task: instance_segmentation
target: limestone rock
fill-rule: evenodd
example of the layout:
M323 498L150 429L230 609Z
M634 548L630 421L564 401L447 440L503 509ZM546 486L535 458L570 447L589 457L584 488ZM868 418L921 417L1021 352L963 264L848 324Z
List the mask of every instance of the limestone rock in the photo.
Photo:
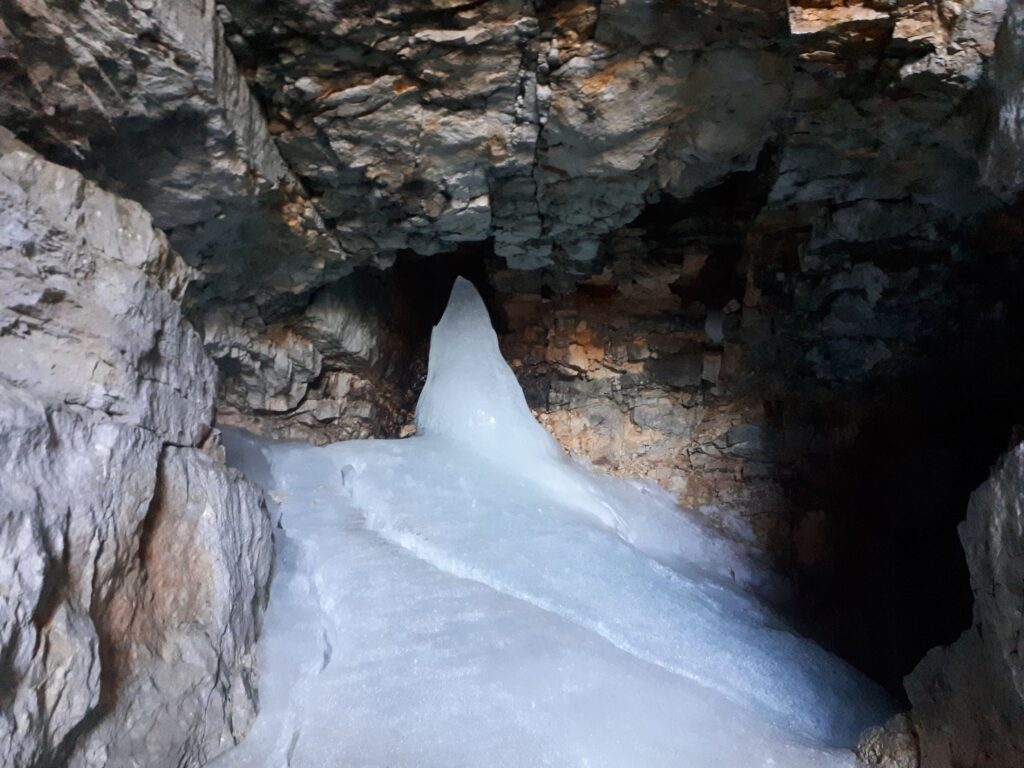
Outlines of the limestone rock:
M11 766L200 765L241 738L254 714L256 696L252 654L265 604L272 557L270 522L261 493L238 474L209 457L202 447L210 432L216 381L214 364L204 355L198 334L183 320L178 302L189 274L139 206L101 191L74 171L47 163L0 129L0 198L5 216L0 238L0 585L0 752Z
M0 203L4 216L0 283L3 301L0 307L0 359L4 359L4 379L50 404L73 406L99 411L118 421L137 424L179 443L199 442L211 422L216 375L196 333L182 321L178 301L189 273L139 206L104 192L77 174L45 160L0 132Z
M303 401L310 383L321 374L322 356L310 340L291 329L280 325L267 326L253 308L230 308L211 310L205 317L203 325L206 348L226 373L224 397L227 404L249 410L280 412L292 410Z
M992 91L988 129L985 135L987 145L982 157L982 173L987 184L1001 196L1010 200L1024 188L1024 10L1019 2L1009 2L1003 26L997 38L995 55L990 66Z
M815 249L878 241L926 241L1015 195L1022 181L1013 151L1020 146L1019 10L1005 0L888 2L697 2L682 6L638 0L535 3L519 0L462 4L400 0L372 4L295 0L269 5L230 0L218 7L200 0L65 4L21 1L4 9L5 85L11 96L0 118L35 146L145 203L182 253L204 269L197 299L252 298L272 306L341 277L357 264L389 265L402 250L435 255L463 242L493 240L496 253L515 269L551 265L579 273L593 271L605 234L631 221L649 202L668 196L684 200L768 159L778 167L768 206L796 212ZM269 121L265 123L241 75L253 84ZM992 112L987 128L976 115Z
M790 12L796 55L791 105L792 124L779 160L779 176L768 201L772 207L802 208L802 218L814 229L810 247L818 249L858 242L927 240L960 225L965 219L999 205L978 172L979 125L972 115L1007 7L1005 0L964 3L912 2L904 3L816 2L793 2Z
M705 3L677 14L641 0L600 5L589 1L539 8L520 0L461 6L437 5L425 13L419 4L401 1L375 6L371 13L351 12L317 0L297 0L271 8L230 1L229 41L238 56L255 67L255 80L269 97L271 120L286 160L317 190L320 213L336 225L347 247L370 253L412 249L424 255L451 249L457 242L494 238L497 253L517 267L536 267L556 260L578 267L594 260L600 236L636 216L650 192L686 195L734 171L752 166L786 103L788 63L772 42L785 31L785 5L772 0L750 4L728 3L725 10ZM275 41L272 46L249 44L255 39Z
M828 338L803 352L801 365L823 380L863 381L900 357L897 330L870 288L829 289L829 278L869 251L925 251L1020 191L1020 10L1006 1L874 3L761 0L669 4L646 0L458 3L399 0L372 4L300 0L271 3L149 0L67 4L21 0L0 10L5 101L0 118L33 146L147 206L178 251L201 271L191 285L189 309L222 367L228 406L249 412L296 413L323 371L349 374L373 388L365 364L380 357L388 319L363 312L358 291L336 296L329 290L358 265L388 266L402 254L438 255L484 241L508 267L589 275L608 265L612 237L652 205L691 201L747 179L762 188L752 199L765 237L801 236L799 270L820 281L799 303L815 321L793 323L793 335L803 341L822 311ZM684 388L718 382L730 364L724 349L691 349L673 362L657 356L648 364ZM317 398L303 418L345 408ZM685 273L670 278L685 293ZM691 267L710 253L689 253Z
M393 411L397 402L396 382L386 376L405 343L397 337L388 306L387 283L361 275L355 275L315 291L304 311L281 322L267 323L253 306L210 308L201 321L206 350L222 370L218 419L263 433L273 423L272 434L312 439L316 441L397 433ZM260 425L245 414L259 413L269 423ZM283 422L292 421L293 430Z

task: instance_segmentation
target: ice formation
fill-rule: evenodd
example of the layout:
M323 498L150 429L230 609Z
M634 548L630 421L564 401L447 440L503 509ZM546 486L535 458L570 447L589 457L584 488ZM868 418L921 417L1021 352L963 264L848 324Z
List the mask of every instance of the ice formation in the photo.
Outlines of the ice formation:
M230 458L281 499L278 564L261 650L261 714L247 741L218 761L217 766L392 766L573 766L722 768L852 766L849 747L861 730L886 718L891 708L883 694L841 661L799 636L754 596L765 584L735 546L710 531L653 485L614 480L568 459L531 414L512 372L502 358L483 304L472 285L460 279L432 339L428 378L417 409L417 436L401 440L349 441L324 448L263 442L237 433L227 436Z

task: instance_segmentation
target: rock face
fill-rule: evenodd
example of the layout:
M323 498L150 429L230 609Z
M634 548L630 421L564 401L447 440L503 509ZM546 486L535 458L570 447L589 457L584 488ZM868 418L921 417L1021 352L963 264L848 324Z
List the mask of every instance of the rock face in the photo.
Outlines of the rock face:
M490 274L496 308L503 320L502 348L516 369L534 411L566 448L613 472L655 478L690 508L700 508L726 525L738 516L747 518L756 532L756 545L770 551L797 572L819 580L841 542L835 537L836 499L848 491L835 484L868 418L887 405L902 380L934 362L935 350L955 343L960 334L994 339L1003 315L991 313L1015 271L1013 251L985 253L994 277L978 273L949 246L917 255L913 262L881 251L868 258L848 253L801 257L801 238L783 239L774 228L774 217L757 210L757 201L722 189L726 201L708 198L640 219L607 238L603 272L581 279L555 269L513 271L496 262ZM753 173L739 187L765 187L764 179Z
M917 737L909 717L904 713L892 718L884 725L868 729L862 736L856 749L859 764L865 768L918 768L920 758Z
M457 242L494 238L497 253L513 267L535 267L559 261L593 261L601 235L635 217L648 194L663 190L682 196L733 171L751 166L786 104L788 63L775 44L786 28L785 4L771 0L712 7L701 3L670 13L650 2L564 2L539 5L518 0L489 3L353 3L344 8L318 0L299 0L270 8L230 2L229 40L239 57L255 70L255 81L267 100L272 128L289 163L315 192L322 215L336 226L348 246L368 253L449 251Z
M209 278L192 285L200 294L249 299L291 294L320 279L326 268L338 275L350 269L336 240L325 233L323 223L273 143L261 113L224 42L215 4L206 0L58 3L14 0L0 11L0 54L5 101L0 107L0 121L52 160L75 167L106 188L142 203L170 238L172 245Z
M974 605L974 624L950 647L932 649L905 682L912 706L912 718L920 740L922 766L929 768L1000 768L1024 763L1024 570L1024 442L1003 457L988 480L972 495L966 518L960 527L960 535L970 568Z
M292 0L276 4L180 2L10 3L4 11L4 81L9 97L0 119L53 158L72 163L147 205L180 251L204 268L202 295L272 301L339 278L357 264L389 264L399 252L440 253L466 242L493 241L496 254L514 269L552 265L577 272L592 268L606 234L634 219L648 202L667 196L684 199L754 165L762 153L776 154L779 174L769 199L771 207L792 211L819 245L933 237L1018 189L1022 164L1011 156L1020 140L1019 12L1004 0L969 2L697 2L681 6L644 0L468 3L397 0L381 3ZM241 77L249 77L269 120L265 122Z
M293 0L270 7L229 1L228 42L253 75L286 160L309 185L322 215L354 251L377 255L409 248L422 254L449 250L458 242L493 238L496 254L514 269L551 265L581 272L598 257L602 236L633 219L647 202L665 195L684 199L738 171L751 171L762 151L778 151L779 176L769 202L775 207L797 210L820 244L930 236L995 203L977 170L979 126L967 107L982 79L1006 10L1006 2L952 3L694 3L681 7L642 0L468 3L329 4L318 0ZM1020 124L1006 95L1002 119Z
M901 254L927 253L972 221L1012 200L1021 186L1020 11L1004 0L970 2L697 2L683 5L637 0L341 3L303 0L276 3L124 0L114 3L10 2L3 8L0 34L6 102L0 120L45 154L145 204L176 247L201 273L192 285L190 311L221 367L228 409L269 415L289 430L357 436L400 420L387 365L365 367L361 357L334 353L336 327L309 308L325 290L353 294L347 275L360 265L384 266L410 254L436 255L481 242L511 269L552 268L569 276L600 272L609 259L609 239L655 202L691 200L751 172L769 170L760 205L765 245L797 242L803 261L823 274L880 249ZM375 339L377 359L387 356L391 328L362 315L363 337ZM870 367L890 354L884 343L853 351ZM835 310L855 315L863 309L848 295Z
M1002 197L1010 199L1024 187L1024 10L1019 2L1010 2L1003 26L996 40L995 55L990 66L991 76L991 104L989 110L989 124L984 134L985 144L982 169L986 183Z
M211 433L216 372L195 331L183 320L178 303L190 273L139 205L102 191L73 171L47 162L0 130L0 360L0 623L0 751L11 766L200 765L241 738L255 713L254 645L266 599L272 558L270 521L260 491L213 457L216 439Z

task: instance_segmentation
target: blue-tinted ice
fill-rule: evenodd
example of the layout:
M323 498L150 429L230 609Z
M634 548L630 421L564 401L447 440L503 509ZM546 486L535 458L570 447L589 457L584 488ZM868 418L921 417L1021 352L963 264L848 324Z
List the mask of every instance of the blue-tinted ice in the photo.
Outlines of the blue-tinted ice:
M852 766L849 748L861 730L886 718L891 708L882 693L848 666L796 634L754 596L768 587L768 577L731 542L712 532L654 485L611 479L569 459L529 412L523 394L500 353L483 304L472 285L460 279L432 339L428 379L417 409L418 436L401 440L350 441L323 448L263 442L237 434L227 436L231 457L281 499L277 571L260 651L262 711L248 739L216 765L321 767L534 766L720 768Z

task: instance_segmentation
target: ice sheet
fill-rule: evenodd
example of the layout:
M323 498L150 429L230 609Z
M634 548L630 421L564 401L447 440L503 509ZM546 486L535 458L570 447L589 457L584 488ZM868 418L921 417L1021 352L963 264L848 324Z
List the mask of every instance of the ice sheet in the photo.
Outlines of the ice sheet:
M279 497L278 565L260 651L262 711L250 736L217 766L617 766L714 768L852 766L848 749L861 729L886 718L891 706L879 690L839 660L797 635L755 596L764 576L732 543L719 537L653 485L610 479L568 459L532 417L514 377L501 357L483 305L470 284L460 282L432 339L430 373L417 412L418 437L390 441L352 441L322 448L264 442L236 433L227 436L230 457Z

